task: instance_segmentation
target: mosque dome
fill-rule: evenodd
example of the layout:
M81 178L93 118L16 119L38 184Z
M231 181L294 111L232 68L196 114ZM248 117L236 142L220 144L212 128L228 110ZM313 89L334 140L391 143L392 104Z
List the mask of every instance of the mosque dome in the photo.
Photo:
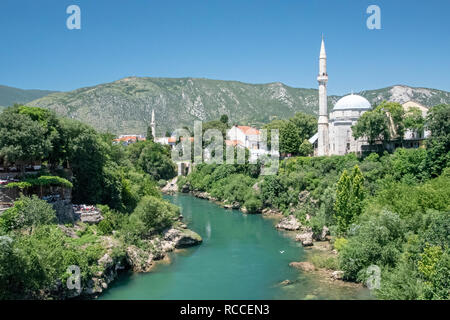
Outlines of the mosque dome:
M363 97L358 95L351 94L344 97L339 100L338 100L333 109L333 111L340 110L367 110L371 109L371 105L369 101Z

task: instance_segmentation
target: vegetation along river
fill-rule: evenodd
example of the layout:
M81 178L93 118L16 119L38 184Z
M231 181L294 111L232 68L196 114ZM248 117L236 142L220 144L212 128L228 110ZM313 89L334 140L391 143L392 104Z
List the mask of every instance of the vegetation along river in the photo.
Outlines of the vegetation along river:
M279 231L274 228L274 220L255 215L244 214L239 211L224 209L214 203L187 195L178 194L164 197L181 208L187 226L202 236L204 242L199 246L181 250L170 255L170 262L159 262L152 272L142 274L128 273L121 276L100 299L278 299L370 299L370 294L367 289L341 286L325 281L318 275L305 273L289 266L291 261L304 261L306 254L300 243L296 242L285 231ZM286 286L280 285L280 282L289 279L293 283Z

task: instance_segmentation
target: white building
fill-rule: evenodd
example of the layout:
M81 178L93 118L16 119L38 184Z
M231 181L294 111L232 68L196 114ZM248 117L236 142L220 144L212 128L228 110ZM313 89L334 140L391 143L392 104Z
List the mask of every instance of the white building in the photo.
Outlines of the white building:
M373 146L369 146L367 141L363 139L354 139L352 132L352 128L364 112L372 109L370 102L365 98L361 96L353 94L344 97L337 101L329 115L327 109L327 84L328 80L327 67L327 58L323 37L322 40L319 59L319 74L317 78L319 85L319 109L318 132L308 140L315 147L314 155L318 156L331 155L344 155L348 153L360 153L361 151L378 150ZM418 132L407 130L402 141L397 137L395 132L391 132L393 139L384 145L390 152L399 147L412 148L422 147L424 141L429 135L430 131ZM426 117L428 109L412 100L402 105L406 114L412 108L417 108L422 112L422 116Z
M248 126L234 126L228 130L227 135L228 140L233 141L234 144L243 146L249 149L259 149L259 145L261 140L261 134L259 130L255 128Z
M371 109L371 106L368 100L361 96L352 94L340 99L335 105L330 114L329 131L329 155L344 155L353 152L360 152L362 148L362 145L366 145L367 141L360 139L355 139L353 136L351 127L356 123L363 113Z

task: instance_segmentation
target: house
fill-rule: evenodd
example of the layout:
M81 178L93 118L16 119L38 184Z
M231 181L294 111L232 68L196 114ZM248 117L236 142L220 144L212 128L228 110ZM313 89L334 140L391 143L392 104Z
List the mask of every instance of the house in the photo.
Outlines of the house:
M113 143L117 144L120 143L124 145L128 145L132 143L134 143L138 141L144 141L147 139L141 135L120 135L118 138L114 139L113 138Z
M255 128L248 126L234 126L228 130L227 135L228 140L233 141L231 142L249 149L255 149L253 150L259 149L259 145L261 141L261 134L259 130Z

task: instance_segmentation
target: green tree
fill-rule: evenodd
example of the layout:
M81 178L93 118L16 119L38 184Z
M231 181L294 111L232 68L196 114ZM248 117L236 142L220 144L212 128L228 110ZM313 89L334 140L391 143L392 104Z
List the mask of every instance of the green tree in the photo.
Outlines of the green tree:
M389 122L385 112L382 108L382 106L378 106L373 110L365 112L352 127L352 133L355 139L364 138L368 140L369 144L373 145L377 141L382 141L383 143L390 139L389 126Z
M307 140L305 139L302 143L299 148L298 153L301 156L311 156L314 151L312 144Z
M33 195L32 197L21 196L18 200L16 200L13 207L5 211L0 217L0 227L4 232L8 232L19 229L29 229L31 234L38 226L54 223L56 220L56 216L53 207L44 200L40 200L37 196Z
M221 114L220 121L221 122L224 124L228 125L228 121L229 121L228 115L224 115L226 114L222 115Z
M40 125L38 121L33 121L28 115L16 113L13 109L7 109L0 114L0 157L3 157L7 162L19 164L23 174L25 171L25 164L46 158L50 153L52 149L51 140L48 139L48 133L46 129Z
M168 227L173 223L173 219L179 215L179 208L160 198L152 196L146 196L141 199L136 208L130 216L129 218L129 222L125 230L126 237L130 239L136 238L144 238L149 236L155 232L160 231Z
M426 122L428 129L432 132L426 144L428 153L427 158L427 165L430 169L432 176L437 176L441 173L443 169L449 166L450 158L450 104L442 104L434 107L429 110Z
M357 217L361 215L364 197L364 178L358 166L355 166L350 176L346 170L344 170L337 184L336 197L336 201L334 206L335 218L337 222L339 234L345 234L349 225L355 222Z

